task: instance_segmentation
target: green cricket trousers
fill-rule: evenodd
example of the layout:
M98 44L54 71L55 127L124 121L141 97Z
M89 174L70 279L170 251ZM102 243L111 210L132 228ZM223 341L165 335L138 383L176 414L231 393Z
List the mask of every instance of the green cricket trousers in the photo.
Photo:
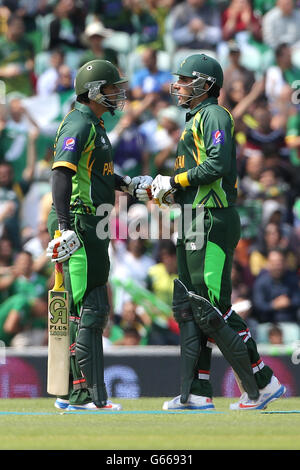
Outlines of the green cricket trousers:
M179 279L185 284L188 289L195 292L205 298L222 313L223 317L230 327L242 337L246 345L258 387L263 388L269 383L273 372L261 359L258 353L256 344L246 323L231 307L231 295L232 291L231 274L234 251L240 237L240 221L238 213L234 207L226 208L205 208L197 214L195 209L191 218L191 226L182 228L182 236L177 242L177 254ZM195 374L195 378L191 388L191 393L203 396L212 397L212 389L210 379L211 356L213 340L202 335L201 340L201 350Z

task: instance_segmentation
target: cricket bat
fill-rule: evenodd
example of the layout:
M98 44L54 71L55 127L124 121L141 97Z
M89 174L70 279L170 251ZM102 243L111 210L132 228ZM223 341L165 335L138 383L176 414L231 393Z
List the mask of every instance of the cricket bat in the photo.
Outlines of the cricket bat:
M52 395L59 396L67 395L69 391L69 366L70 362L69 347L69 306L68 302L69 298L68 291L65 290L62 263L55 262L55 280L53 289L49 291L48 296L48 359L47 382L47 392ZM57 230L54 238L61 236L61 233Z

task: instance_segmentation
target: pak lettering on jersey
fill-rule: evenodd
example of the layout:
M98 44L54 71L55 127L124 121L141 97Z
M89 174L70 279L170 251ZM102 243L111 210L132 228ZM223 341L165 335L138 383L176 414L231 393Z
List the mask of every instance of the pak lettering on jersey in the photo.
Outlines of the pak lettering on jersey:
M76 139L72 137L67 137L64 139L63 146L62 150L73 151L75 151L76 147Z
M112 174L111 175L114 173L114 167L113 162L106 162L108 163L104 163L103 170L103 176L106 175Z
M174 170L180 169L181 168L185 168L185 160L184 155L180 156L177 156L176 160L175 161Z
M225 140L225 135L224 130L216 130L212 132L213 145L224 144Z

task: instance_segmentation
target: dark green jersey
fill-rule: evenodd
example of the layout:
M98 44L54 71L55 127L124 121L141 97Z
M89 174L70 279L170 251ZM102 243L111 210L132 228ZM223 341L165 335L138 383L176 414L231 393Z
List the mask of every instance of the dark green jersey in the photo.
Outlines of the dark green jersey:
M64 166L69 168L75 171L72 181L71 211L95 214L98 206L103 203L114 205L115 195L114 191L115 185L114 174L114 170L112 158L112 148L106 133L102 120L96 117L89 107L83 104L76 102L73 110L69 112L60 125L57 132L54 147L54 161L53 168Z
M210 97L201 103L186 115L186 124L178 145L175 163L175 182L181 185L175 195L175 201L180 204L191 204L195 207L201 205L212 208L221 208L234 205L237 194L237 186L236 151L234 135L234 123L231 114L224 108L219 106L216 98Z

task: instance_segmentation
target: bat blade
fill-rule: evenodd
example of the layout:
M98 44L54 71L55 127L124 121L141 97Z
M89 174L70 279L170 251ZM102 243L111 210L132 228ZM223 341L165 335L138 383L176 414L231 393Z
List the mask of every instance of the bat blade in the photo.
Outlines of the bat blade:
M48 365L47 388L47 392L52 395L59 396L67 395L69 390L69 365L70 361L69 352L69 323L68 300L68 291L53 291L49 291L48 300L49 309L48 316Z
M48 296L48 353L47 376L47 391L50 395L61 396L68 395L69 391L69 369L70 365L69 342L69 293L64 287L64 280L62 264L57 262L55 265L55 283L53 289L49 291ZM59 232L57 232L55 237L59 237Z

